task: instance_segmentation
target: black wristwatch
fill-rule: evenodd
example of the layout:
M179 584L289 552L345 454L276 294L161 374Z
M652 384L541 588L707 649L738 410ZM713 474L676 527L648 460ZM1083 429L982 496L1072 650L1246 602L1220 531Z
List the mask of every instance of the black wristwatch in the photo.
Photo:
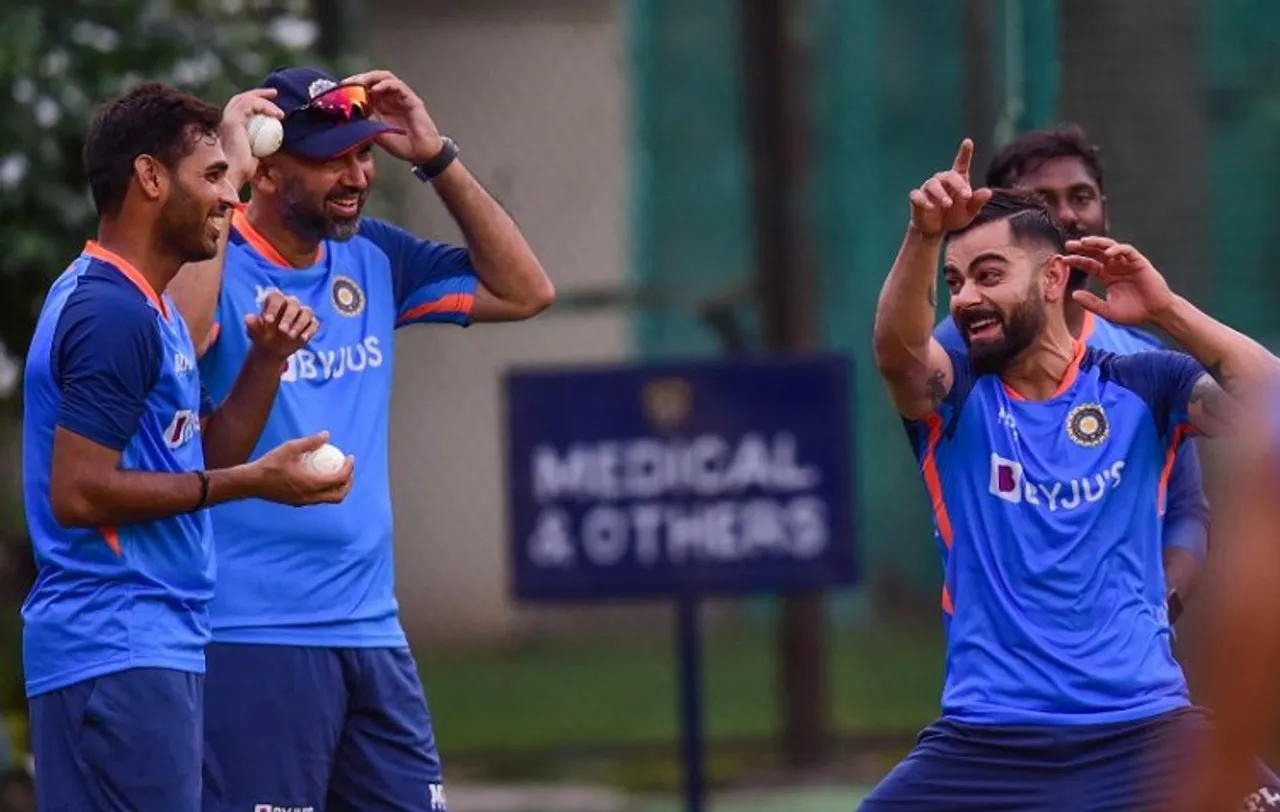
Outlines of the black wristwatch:
M412 172L421 182L429 182L433 180L446 170L457 158L459 154L459 150L455 141L445 135L442 139L442 148L435 156L422 163L412 167Z

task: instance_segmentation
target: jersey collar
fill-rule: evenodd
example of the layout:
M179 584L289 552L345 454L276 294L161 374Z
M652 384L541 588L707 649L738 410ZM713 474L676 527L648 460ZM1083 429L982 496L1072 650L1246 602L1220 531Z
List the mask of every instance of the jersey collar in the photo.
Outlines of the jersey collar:
M232 212L232 226L244 237L245 241L265 259L272 264L288 270L299 270L286 261L274 246L261 233L257 231L247 217L245 204L239 204ZM311 268L322 260L324 255L325 245L321 242L311 263Z
M88 240L85 245L82 254L102 262L114 268L139 289L153 306L160 311L165 319L169 321L169 314L168 309L163 299L154 289L150 283L134 265L119 255L103 247L95 240Z
M1061 396L1073 385L1078 376L1080 366L1086 347L1084 341L1077 339L1073 339L1073 356L1056 390L1049 396L1049 400ZM1020 401L1027 400L1024 396L1017 392L1001 379L1001 385L1008 396L1012 399Z

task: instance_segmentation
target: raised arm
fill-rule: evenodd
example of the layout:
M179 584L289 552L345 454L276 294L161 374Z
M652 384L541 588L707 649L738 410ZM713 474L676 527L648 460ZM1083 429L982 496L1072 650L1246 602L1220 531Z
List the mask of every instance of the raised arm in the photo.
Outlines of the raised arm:
M1212 318L1181 297L1176 297L1170 307L1157 316L1155 323L1181 345L1205 367L1206 373L1195 385L1188 404L1188 417L1199 433L1206 436L1219 436L1232 432L1238 422L1240 402L1260 402L1273 387L1280 372L1280 361L1257 342Z
M457 158L456 147L441 135L423 101L409 86L389 71L375 70L348 77L346 83L366 85L377 116L403 132L382 134L376 142L389 153L418 167L431 166L435 175L430 182L463 233L471 266L479 280L467 313L468 321L510 321L530 318L550 306L554 299L554 287L515 221Z
M968 224L992 195L989 189L972 190L968 179L974 144L965 138L950 170L938 173L910 193L911 221L896 259L880 292L874 328L875 360L897 410L907 419L918 419L935 410L951 389L954 371L949 355L933 337L939 259L945 234Z
M1188 419L1200 435L1215 437L1231 432L1238 421L1239 402L1261 400L1274 390L1280 371L1280 361L1258 343L1216 320L1173 292L1154 266L1135 247L1102 237L1089 237L1068 242L1068 264L1094 276L1105 285L1105 300L1083 289L1072 294L1082 306L1112 321L1134 325L1152 323L1167 333L1204 367L1205 372L1192 387L1187 406Z
M203 355L214 338L213 329L221 286L227 244L231 228L229 215L223 225L216 256L206 261L186 264L166 288L185 320L199 356ZM258 162L249 149L246 126L250 117L261 114L283 119L283 113L270 100L277 92L273 89L260 88L247 91L232 97L224 109L219 135L230 166L228 176L238 192L251 178Z

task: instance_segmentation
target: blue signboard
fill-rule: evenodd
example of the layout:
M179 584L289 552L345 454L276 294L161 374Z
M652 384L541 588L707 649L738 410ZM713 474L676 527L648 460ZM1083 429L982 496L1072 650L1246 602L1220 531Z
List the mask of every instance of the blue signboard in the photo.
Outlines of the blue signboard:
M850 361L837 355L807 357L512 371L505 380L512 573L516 598L532 601L669 596L794 590L852 583L857 578L854 539Z

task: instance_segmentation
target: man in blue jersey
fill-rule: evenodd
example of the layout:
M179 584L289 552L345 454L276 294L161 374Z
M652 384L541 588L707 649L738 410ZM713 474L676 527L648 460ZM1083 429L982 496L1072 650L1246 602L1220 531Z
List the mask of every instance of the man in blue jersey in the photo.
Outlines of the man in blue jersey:
M374 811L445 809L441 768L423 690L399 622L392 568L392 510L388 477L388 427L395 329L412 324L520 320L540 312L552 301L552 285L514 222L463 165L453 141L441 135L421 99L390 72L376 71L340 81L319 69L295 67L276 70L264 82L285 114L283 149L255 165L247 154L232 158L253 186L248 206L234 216L223 261L184 270L173 293L194 332L208 346L200 364L213 394L224 391L248 347L242 336L225 330L269 291L282 290L315 308L325 326L308 347L292 355L263 437L262 448L288 432L329 430L336 444L362 460L362 474L345 504L289 513L259 501L221 507L213 513L219 556L219 588L212 606L214 641L210 648L206 727L210 809L285 808ZM466 248L420 239L386 222L360 217L374 177L374 146L411 166L414 175L441 198L467 240Z
M989 188L1024 188L1041 197L1070 237L1107 236L1109 229L1101 153L1079 126L1066 125L1053 129L1028 132L1001 149L988 166L984 184ZM1177 621L1192 595L1208 549L1209 510L1203 491L1200 463L1194 440L1179 448L1169 480L1162 534L1164 570L1171 623ZM1164 349L1157 337L1135 327L1114 324L1090 312L1069 297L1063 302L1067 324L1072 335L1090 346L1121 354ZM964 342L950 314L936 327L934 335L945 348L960 349ZM1088 276L1073 269L1068 281L1068 292L1084 289Z
M1100 236L1069 240L1042 201L1024 193L970 188L971 141L964 141L952 167L911 192L911 223L879 299L874 338L878 366L913 441L944 547L948 649L941 718L922 732L917 745L864 802L863 809L992 809L1159 810L1171 808L1183 773L1207 737L1208 721L1190 702L1184 675L1173 656L1161 568L1161 513L1170 466L1180 444L1191 434L1220 435L1234 423L1235 394L1262 391L1280 363L1256 343L1217 322L1171 291L1157 270L1135 249ZM1190 353L1148 352L1123 356L1083 345L1068 329L1063 304L1067 297L1114 323L1158 325ZM944 242L951 309L966 346L947 350L932 336L937 264ZM1105 298L1067 288L1071 269L1084 270L1105 285Z
M184 263L216 254L219 229L236 201L217 133L222 111L165 85L144 83L97 110L85 142L85 166L100 219L98 235L53 285L40 314L25 367L23 463L25 507L38 573L24 607L24 661L39 809L197 812L201 807L204 648L211 637L207 608L214 576L208 506L253 496L294 505L341 501L351 486L351 463L330 476L310 470L301 455L323 444L323 435L286 443L252 463L245 464L265 422L286 358L316 333L312 311L279 295L245 318L244 335L251 348L221 406L214 408L201 386L194 345L164 288ZM270 102L245 97L239 101L241 120Z

